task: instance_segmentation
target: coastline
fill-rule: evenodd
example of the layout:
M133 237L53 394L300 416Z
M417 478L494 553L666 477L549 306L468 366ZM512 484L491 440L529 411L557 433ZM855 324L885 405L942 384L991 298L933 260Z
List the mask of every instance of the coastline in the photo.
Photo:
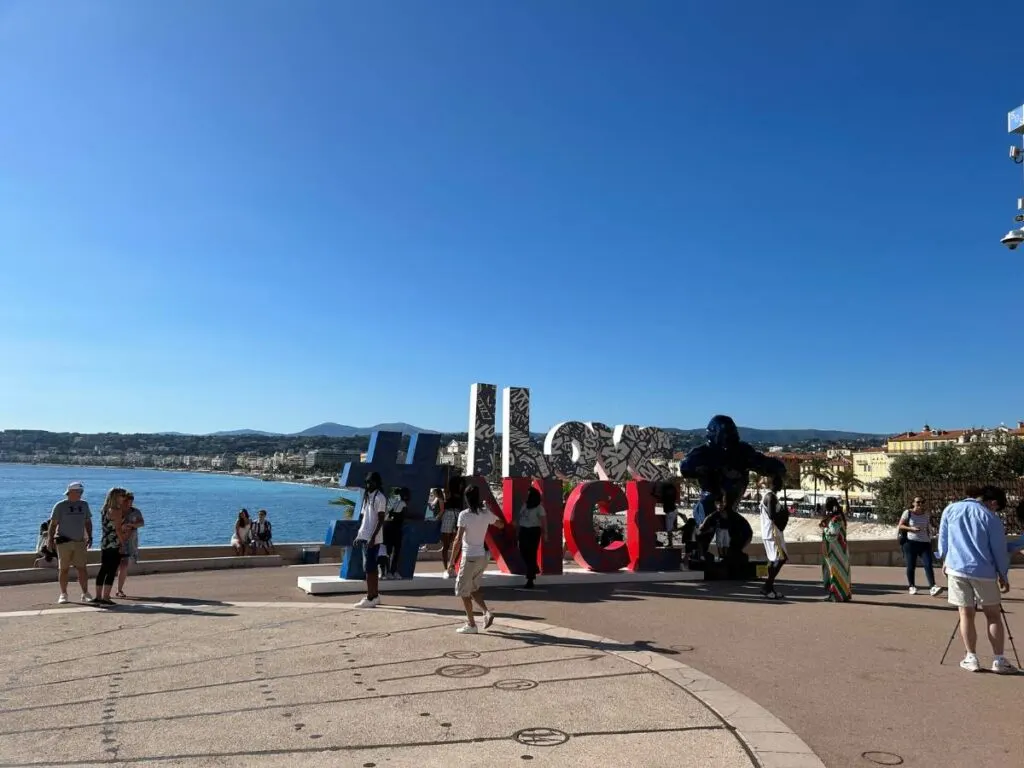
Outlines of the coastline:
M78 464L47 462L34 462L0 461L0 465L23 466L35 466L53 468L65 468L72 471L78 468L135 471L145 471L241 477L268 482L319 487L331 489L343 490L337 483L337 477L318 476L310 477L297 476L286 473L277 473L255 472L241 469L233 470L218 470L202 468L168 467L146 467L104 464Z

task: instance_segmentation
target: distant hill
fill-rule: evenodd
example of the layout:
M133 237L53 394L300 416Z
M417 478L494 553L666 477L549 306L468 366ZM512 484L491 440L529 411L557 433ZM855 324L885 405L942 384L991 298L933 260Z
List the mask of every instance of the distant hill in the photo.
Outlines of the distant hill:
M317 437L345 438L370 435L375 431L394 431L409 435L417 433L436 434L435 430L426 430L404 422L384 423L366 427L358 427L330 422L325 422L295 433L278 433L249 429L212 432L209 436ZM864 433L833 430L801 429L763 429L739 427L741 438L750 443L777 445L790 445L809 442L853 441L857 440L878 441L885 439L887 434ZM668 432L692 439L702 439L705 432L704 428L694 429L666 428ZM534 439L543 439L546 433L533 433ZM178 435L181 433L161 433L171 435Z
M248 429L237 429L239 430L219 431L208 434L211 436L265 436L270 437L277 436L281 436L281 433L277 433ZM167 433L170 434L181 434L179 433Z
M311 437L315 436L330 437L342 437L365 436L369 435L376 431L384 431L401 432L405 434L423 433L433 434L433 430L426 430L403 422L378 424L370 427L356 427L329 422L325 422L297 433L293 436Z
M801 429L759 429L740 426L739 431L742 440L752 443L779 445L790 445L798 443L809 442L853 441L857 440L878 441L888 438L889 434L864 433L833 430ZM682 430L678 429L668 429L667 431L693 437L703 437L705 429Z

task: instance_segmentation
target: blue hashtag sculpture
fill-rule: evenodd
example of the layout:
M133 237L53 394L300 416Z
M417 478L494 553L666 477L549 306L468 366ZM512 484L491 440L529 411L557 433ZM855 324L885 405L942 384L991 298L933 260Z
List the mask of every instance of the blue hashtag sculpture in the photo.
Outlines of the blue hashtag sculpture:
M373 432L371 439L366 462L348 462L342 471L339 482L341 487L363 487L367 473L375 471L380 474L384 488L405 487L409 489L410 497L406 514L398 572L405 578L411 578L414 573L420 545L439 542L438 522L423 520L430 489L444 486L445 468L436 464L441 435L420 433L412 436L405 464L397 463L402 437L400 432ZM339 574L342 579L365 579L362 551L352 547L360 524L360 519L331 521L325 539L325 545L347 547ZM356 509L355 516L361 515L361 503Z

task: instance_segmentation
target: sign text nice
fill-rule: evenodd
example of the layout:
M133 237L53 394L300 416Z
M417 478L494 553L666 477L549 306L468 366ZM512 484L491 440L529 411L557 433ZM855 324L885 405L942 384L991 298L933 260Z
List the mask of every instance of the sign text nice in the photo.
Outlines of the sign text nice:
M484 478L493 471L496 452L495 425L496 385L475 383L471 388L467 458L467 482L478 486L492 512L511 521L532 485L542 494L547 529L538 557L542 573L562 573L563 539L573 559L581 566L596 571L612 571L627 568L640 571L678 568L678 550L658 549L653 482L670 479L671 442L668 433L656 428L620 425L612 429L598 422L562 422L549 430L541 447L530 436L530 394L527 388L504 388L503 393L502 446L503 508L499 508ZM491 529L487 544L503 572L525 573L512 528ZM593 511L600 502L611 512L626 511L626 540L601 547L593 523ZM562 479L581 482L563 503ZM624 490L615 481L629 480Z

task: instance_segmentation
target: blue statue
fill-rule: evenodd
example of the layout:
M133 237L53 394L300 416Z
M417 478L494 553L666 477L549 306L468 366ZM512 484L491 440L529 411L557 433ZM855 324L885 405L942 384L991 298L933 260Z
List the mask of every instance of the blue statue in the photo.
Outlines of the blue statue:
M681 462L680 473L683 477L697 480L701 490L700 504L704 514L697 537L702 556L706 556L711 538L719 531L728 532L729 536L720 540L729 542L725 552L726 559L746 559L743 550L753 537L750 527L738 512L737 504L747 490L750 472L773 478L773 488L781 489L786 468L782 461L763 454L741 440L734 420L730 416L716 415L708 422L706 443L692 449Z

